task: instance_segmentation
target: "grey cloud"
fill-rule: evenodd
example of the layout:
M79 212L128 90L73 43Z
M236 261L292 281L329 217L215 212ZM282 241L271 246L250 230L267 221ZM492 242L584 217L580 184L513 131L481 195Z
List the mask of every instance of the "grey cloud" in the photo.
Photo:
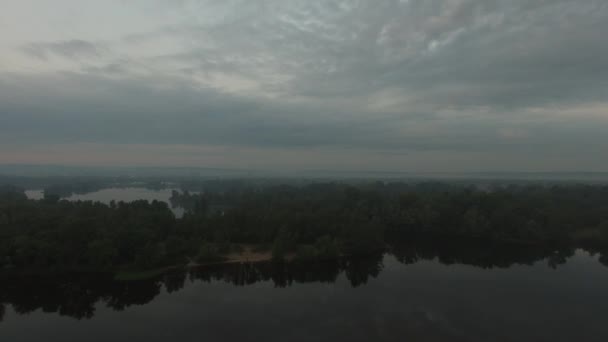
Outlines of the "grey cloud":
M0 138L6 142L22 140L65 142L75 141L100 142L108 141L126 143L238 144L300 146L307 145L360 144L353 140L352 133L363 133L363 122L337 121L316 122L308 120L306 116L309 107L295 106L260 100L246 100L209 89L192 90L191 85L174 79L150 78L145 81L141 79L115 80L72 74L43 78L11 78L10 82L0 83L0 100L3 104L0 115L4 122L0 129ZM27 104L14 100L25 88L31 100ZM171 88L155 89L154 84L173 84ZM61 89L48 88L53 84L63 84ZM379 134L373 134L367 139L374 140ZM74 99L76 89L81 89ZM367 135L357 134L361 138Z
M345 91L358 96L389 86L405 88L404 94L419 98L421 102L438 101L450 106L461 104L465 106L471 105L521 107L543 105L554 101L603 100L608 93L606 82L608 71L608 46L602 43L603 32L608 30L608 11L604 2L595 1L571 2L546 2L533 8L512 2L507 6L492 5L479 1L443 2L469 5L467 11L460 10L451 15L423 16L434 1L415 2L414 14L386 13L387 21L369 29L379 34L368 34L369 40L344 44L332 58L344 68L333 74L306 74L296 79L293 85L296 91L313 96ZM383 41L384 46L374 45L373 37L382 36L383 26L392 27L393 35ZM439 48L430 51L434 41ZM385 60L385 53L393 55ZM320 56L333 56L331 52ZM500 18L492 20L483 18Z
M41 143L89 142L94 143L224 145L256 147L376 149L398 154L404 151L447 151L451 153L522 151L540 157L559 148L573 153L577 148L599 153L608 147L603 131L608 128L608 122L602 117L566 118L552 114L570 108L583 108L593 104L606 105L608 97L608 45L603 34L608 31L608 2L601 0L508 1L490 0L430 0L426 1L370 0L317 1L279 0L218 2L220 1L161 1L164 9L183 14L183 21L148 31L126 32L122 39L108 43L110 54L103 46L84 41L66 41L29 44L24 50L43 59L53 54L73 59L99 57L96 65L76 66L71 72L22 75L6 73L0 74L0 142L15 143L26 140ZM243 79L253 84L252 89L227 89ZM169 41L170 51L146 48L160 41ZM225 84L214 84L213 75L226 76ZM200 19L195 14L217 13Z
M22 47L22 50L26 53L37 58L46 59L51 55L55 55L72 59L79 58L98 57L104 50L97 45L87 41L74 39L76 40L59 41L55 42L42 42L30 43Z
M0 111L0 140L4 143L27 141L35 143L102 143L106 142L128 144L193 144L299 148L322 147L360 148L386 150L500 151L517 146L547 148L547 140L554 144L564 135L551 133L556 127L547 128L547 124L526 125L525 129L535 133L535 139L500 140L497 136L503 124L477 118L453 120L428 119L425 112L408 118L398 117L351 116L351 109L292 104L280 101L243 99L209 89L192 90L191 85L177 80L160 78L116 80L76 74L66 74L44 78L11 78L9 82L0 83L0 101L3 105ZM25 88L30 99L27 104L14 100ZM583 134L588 128L584 124L569 133ZM316 118L310 118L311 110L326 111ZM172 87L154 88L155 84L172 84ZM61 89L51 89L52 84L63 84ZM601 137L596 130L592 136Z
M164 56L190 62L193 71L227 70L261 78L260 71L266 73L269 67L276 73L288 76L289 81L280 88L289 95L318 98L363 96L386 87L404 88L405 95L418 98L422 102L431 98L446 105L520 107L539 106L556 101L575 101L602 100L608 93L606 81L608 73L608 45L603 43L603 33L608 31L608 7L604 0L515 1L439 0L402 2L387 0L383 1L342 1L338 2L266 1L264 6L239 5L234 7L235 17L209 27L205 25L190 25L165 31L181 37L187 37L195 45L188 52L175 56Z

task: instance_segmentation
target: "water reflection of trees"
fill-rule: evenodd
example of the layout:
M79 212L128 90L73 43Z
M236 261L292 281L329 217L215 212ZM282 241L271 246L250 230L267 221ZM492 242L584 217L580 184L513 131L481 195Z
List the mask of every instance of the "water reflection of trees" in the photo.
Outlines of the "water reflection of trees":
M148 303L160 293L162 282L158 280L127 282L114 281L112 276L94 275L75 275L56 277L23 277L3 279L0 285L0 303L11 304L16 314L27 314L39 309L44 312L55 313L79 319L86 319L94 316L96 303L101 301L114 310L122 310L132 305L142 305Z
M286 287L298 283L309 283L313 282L326 283L334 283L342 272L352 286L356 287L365 284L371 278L375 278L379 275L382 268L383 255L378 255L365 258L342 259L331 261L311 263L270 263L221 265L194 269L190 271L190 279L208 282L215 281L221 281L238 286L244 286L263 281L272 283L277 287Z
M195 282L223 282L236 286L245 286L261 282L268 282L277 287L287 287L299 283L333 283L343 276L353 287L360 286L379 276L383 268L383 254L370 257L352 259L346 258L334 261L310 263L287 263L283 264L269 263L217 265L190 269L189 271L176 270L154 279L126 282L114 280L111 275L83 274L57 277L8 277L0 280L0 322L5 315L7 306L11 305L17 314L28 314L37 310L49 313L54 313L79 319L89 319L94 316L96 305L104 305L114 310L120 311L134 305L144 305L155 299L164 289L168 293L179 291L185 286L186 281ZM436 260L445 265L464 264L484 268L506 268L516 264L527 265L542 261L553 268L565 263L575 252L571 249L540 248L529 246L506 246L479 244L438 243L428 244L421 243L396 245L391 250L391 254L400 262L407 265L426 260ZM600 253L600 262L608 266L608 253Z
M305 264L281 264L269 263L219 265L195 268L188 271L176 270L154 279L127 282L114 280L110 275L88 274L57 276L51 277L47 276L11 277L3 279L0 283L0 319L4 316L5 304L11 305L16 313L21 315L28 314L40 309L44 312L54 313L79 319L88 319L94 317L96 304L100 303L114 310L121 311L133 305L143 305L150 302L161 293L163 286L168 294L181 290L185 285L187 279L193 282L216 282L221 281L237 286L245 286L260 282L271 282L278 287L286 287L298 283L308 283L315 282L334 283L342 272L353 286L363 285L371 278L377 277L381 271L383 255L368 258L335 260L337 261Z
M530 265L546 259L548 267L554 268L565 263L568 259L574 255L575 249L571 248L551 247L545 247L534 245L516 245L494 244L481 241L477 243L473 242L463 243L453 240L441 242L434 241L426 243L418 241L410 244L406 243L397 244L392 247L391 252L399 262L406 264L411 264L426 260L436 260L445 265L462 264L469 265L485 269L500 268L506 268L516 265Z

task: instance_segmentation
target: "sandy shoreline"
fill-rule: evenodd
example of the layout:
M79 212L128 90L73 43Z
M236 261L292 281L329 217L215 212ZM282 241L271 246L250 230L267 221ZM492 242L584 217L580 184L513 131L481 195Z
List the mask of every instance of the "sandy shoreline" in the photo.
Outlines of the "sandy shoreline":
M221 256L225 259L220 261L206 262L196 262L192 260L188 263L187 267L197 267L213 265L231 264L238 263L253 263L271 261L272 259L272 253L270 250L264 251L256 251L256 247L252 245L241 245L242 251L240 252L232 252L228 254ZM288 260L291 257L287 257Z

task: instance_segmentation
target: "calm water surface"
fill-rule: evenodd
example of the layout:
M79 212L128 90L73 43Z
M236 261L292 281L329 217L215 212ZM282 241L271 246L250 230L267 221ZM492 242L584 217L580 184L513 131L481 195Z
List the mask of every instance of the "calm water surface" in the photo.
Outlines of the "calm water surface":
M547 259L530 256L492 256L488 259L479 260L471 255L451 255L407 250L374 258L295 266L280 266L269 264L225 266L173 272L153 280L133 282L117 282L108 277L79 275L55 279L41 278L1 279L0 294L3 316L0 326L0 341L479 341L608 341L608 268L586 252L578 251L567 259L562 256Z

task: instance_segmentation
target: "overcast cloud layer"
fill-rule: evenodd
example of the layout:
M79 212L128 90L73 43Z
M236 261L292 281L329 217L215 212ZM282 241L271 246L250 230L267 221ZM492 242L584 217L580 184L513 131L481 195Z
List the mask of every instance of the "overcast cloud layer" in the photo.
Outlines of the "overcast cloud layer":
M167 1L0 0L0 163L154 165L298 169L344 169L412 171L608 171L608 0L342 0L251 0Z

